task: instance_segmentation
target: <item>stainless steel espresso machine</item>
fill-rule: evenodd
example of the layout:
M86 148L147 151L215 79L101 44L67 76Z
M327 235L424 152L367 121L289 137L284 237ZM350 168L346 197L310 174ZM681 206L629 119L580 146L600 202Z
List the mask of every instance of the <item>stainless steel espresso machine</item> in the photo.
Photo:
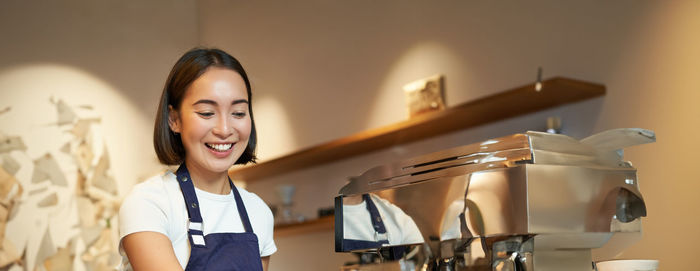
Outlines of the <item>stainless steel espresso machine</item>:
M342 270L535 270L541 271L580 270L596 270L592 260L592 250L596 249L612 257L641 236L641 217L646 216L646 207L638 186L636 170L630 162L623 160L623 148L656 141L653 131L641 129L614 129L579 140L563 135L533 132L508 136L437 152L373 168L350 180L341 190L335 200L335 242L337 252L352 252L361 256L359 264L344 266Z

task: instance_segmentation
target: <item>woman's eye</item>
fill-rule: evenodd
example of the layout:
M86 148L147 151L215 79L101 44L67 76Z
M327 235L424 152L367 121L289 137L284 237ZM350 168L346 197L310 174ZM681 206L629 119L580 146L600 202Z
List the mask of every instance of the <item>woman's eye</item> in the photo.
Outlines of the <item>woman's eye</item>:
M246 116L246 112L235 112L231 114L233 115L233 116L237 118L242 118Z
M196 113L203 117L210 117L214 115L214 113L210 112L198 112Z

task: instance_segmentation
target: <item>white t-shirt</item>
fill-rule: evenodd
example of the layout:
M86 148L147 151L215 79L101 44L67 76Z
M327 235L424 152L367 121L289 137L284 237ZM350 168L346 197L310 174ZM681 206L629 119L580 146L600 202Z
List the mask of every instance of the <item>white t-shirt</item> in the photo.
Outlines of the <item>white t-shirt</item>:
M390 246L399 245L417 244L425 242L417 226L411 217L406 214L403 210L388 201L373 194L369 194L379 213L385 226L388 241ZM362 240L369 241L377 241L369 212L367 209L367 204L364 200L362 203L354 205L343 204L343 229L344 239Z
M165 235L170 239L176 256L181 266L185 268L189 258L190 248L187 234L188 222L188 215L185 205L184 199L174 173L168 171L163 174L156 176L136 185L122 203L119 214L119 220L120 240L130 233L149 231L161 233ZM204 234L230 232L237 233L246 232L239 215L233 191L227 195L209 193L195 188L195 192L199 203ZM238 189L248 214L253 231L257 235L261 257L268 256L274 253L277 249L273 239L274 218L268 206L258 196L239 187ZM120 243L120 253L122 257L122 270L132 270L127 257Z

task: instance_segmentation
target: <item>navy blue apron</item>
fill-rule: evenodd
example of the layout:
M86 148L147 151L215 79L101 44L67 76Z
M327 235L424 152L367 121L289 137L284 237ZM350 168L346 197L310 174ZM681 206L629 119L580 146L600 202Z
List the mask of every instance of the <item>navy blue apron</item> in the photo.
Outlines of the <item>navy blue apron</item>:
M176 172L177 180L184 198L189 217L188 230L188 235L190 246L190 255L185 271L204 270L244 270L263 271L257 237L253 232L248 215L238 190L229 179L229 183L234 194L239 216L245 229L245 233L211 233L204 236L202 224L202 219L193 183L184 162Z
M362 197L365 203L366 203L366 207L370 215L372 225L375 232L375 241L362 240L346 239L343 240L343 251L356 250L360 250L374 248L378 248L389 244L387 236L387 231L382 219L376 206L371 199L369 194L363 194Z

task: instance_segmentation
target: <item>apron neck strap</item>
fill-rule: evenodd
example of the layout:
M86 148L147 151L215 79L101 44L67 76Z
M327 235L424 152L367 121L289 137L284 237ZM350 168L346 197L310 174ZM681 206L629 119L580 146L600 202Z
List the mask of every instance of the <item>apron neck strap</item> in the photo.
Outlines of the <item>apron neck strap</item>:
M188 211L189 222L199 223L203 222L193 182L185 163L182 163L176 172L176 177L185 201L187 211ZM253 233L253 232L249 217L241 196L237 188L229 178L228 180L234 195L239 216L245 229L245 232L249 233Z
M184 198L188 215L190 222L203 223L199 207L198 199L197 199L193 183L188 170L185 164L186 163L182 163L176 172L176 178Z
M368 194L363 194L362 196L364 201L366 202L366 207L370 215L371 220L374 230L375 228L376 233L383 234L387 232L384 224L378 210L376 206L371 199L370 195Z
M243 223L246 232L250 233L254 233L249 219L248 214L242 199L238 190L229 177L229 181L232 191L233 189L235 200L236 200L236 204L240 218Z

